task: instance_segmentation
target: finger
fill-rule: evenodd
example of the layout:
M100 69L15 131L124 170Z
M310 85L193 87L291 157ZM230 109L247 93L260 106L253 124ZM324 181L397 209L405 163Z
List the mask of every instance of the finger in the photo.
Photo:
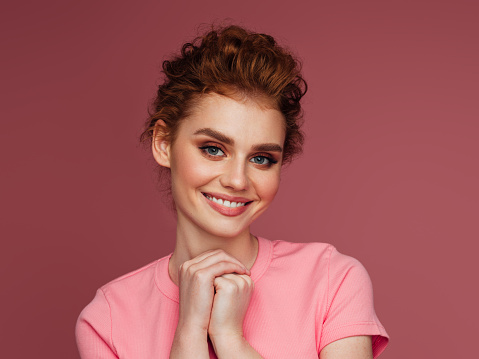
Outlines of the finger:
M201 260L194 263L189 266L193 268L191 269L197 270L208 267L216 263L221 262L229 262L234 263L245 269L241 273L241 274L249 272L247 268L238 260L224 251L221 250L217 252L205 257Z
M243 288L245 287L252 288L254 287L254 283L250 276L245 274L231 274L227 273L217 278L229 280L235 282L238 287ZM216 280L215 278L215 282L216 284Z
M254 284L254 282L250 275L246 275L242 274L240 275L236 275L246 281L249 284Z
M217 262L207 267L195 270L194 265L189 268L190 274L191 275L197 278L200 283L213 283L215 278L224 275L222 274L232 273L245 274L245 268L238 264L226 261L220 261L222 262Z
M186 262L184 263L188 263L188 265L194 264L199 262L203 260L208 257L218 253L222 250L218 249L214 249L216 250L211 250L204 252L197 256Z
M248 275L237 275L241 278L246 282L247 287L251 290L253 290L255 285L253 279Z
M237 282L237 279L233 278L236 274L227 274L214 278L214 284L215 290L226 289L230 292L235 292L241 289L244 284Z
M211 250L204 252L201 254L187 261L186 261L179 266L179 270L182 271L186 271L190 266L200 262L206 258L219 253L223 250L218 249L214 249L216 250Z

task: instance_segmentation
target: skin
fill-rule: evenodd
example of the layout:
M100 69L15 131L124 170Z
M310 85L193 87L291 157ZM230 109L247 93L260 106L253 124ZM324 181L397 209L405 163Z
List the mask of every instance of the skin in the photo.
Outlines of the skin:
M371 336L354 336L335 341L324 347L320 354L320 359L338 359L342 358L365 359L373 359Z
M161 165L171 169L172 192L177 212L177 227L176 246L169 263L169 273L173 282L179 286L180 297L179 320L169 358L209 358L207 341L209 337L218 358L262 358L243 337L243 322L254 288L250 273L258 252L258 241L250 232L250 224L266 210L273 200L279 187L283 144L285 139L284 116L265 99L232 98L215 94L207 94L202 96L188 118L182 119L174 142L170 143L163 134L167 133L163 122L159 121L152 148L155 160ZM354 342L346 339L332 343L323 349L320 358L325 359L347 358L356 359L372 359L361 348L367 346L369 337L354 337ZM226 215L211 205L204 194L213 194L219 197L233 196L247 203L238 215ZM327 349L335 343L334 350Z

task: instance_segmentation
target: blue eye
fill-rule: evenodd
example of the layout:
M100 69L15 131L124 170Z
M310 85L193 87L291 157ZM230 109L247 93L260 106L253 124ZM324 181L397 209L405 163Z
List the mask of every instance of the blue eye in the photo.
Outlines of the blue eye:
M261 165L268 164L271 162L270 159L264 156L256 156L251 159L251 160L253 163Z
M210 156L223 156L224 154L224 153L219 147L213 146L204 146L199 148L205 153Z

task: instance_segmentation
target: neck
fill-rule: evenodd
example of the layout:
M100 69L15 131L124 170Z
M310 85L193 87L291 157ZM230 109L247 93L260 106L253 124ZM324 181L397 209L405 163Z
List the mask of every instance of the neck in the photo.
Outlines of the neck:
M258 251L258 240L249 232L249 227L244 231L238 235L233 237L222 237L213 235L202 230L196 227L182 225L178 219L177 226L176 246L170 259L169 266L169 271L170 277L175 284L178 285L178 269L181 264L198 256L208 250L221 249L241 262L249 269L254 265Z

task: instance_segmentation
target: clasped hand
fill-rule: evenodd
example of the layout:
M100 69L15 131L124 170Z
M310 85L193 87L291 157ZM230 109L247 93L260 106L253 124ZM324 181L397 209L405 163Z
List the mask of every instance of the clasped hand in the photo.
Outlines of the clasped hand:
M178 327L191 332L208 333L213 345L243 338L243 321L253 292L254 284L250 276L250 272L242 263L222 250L213 250L204 253L182 264L179 269L180 307Z

